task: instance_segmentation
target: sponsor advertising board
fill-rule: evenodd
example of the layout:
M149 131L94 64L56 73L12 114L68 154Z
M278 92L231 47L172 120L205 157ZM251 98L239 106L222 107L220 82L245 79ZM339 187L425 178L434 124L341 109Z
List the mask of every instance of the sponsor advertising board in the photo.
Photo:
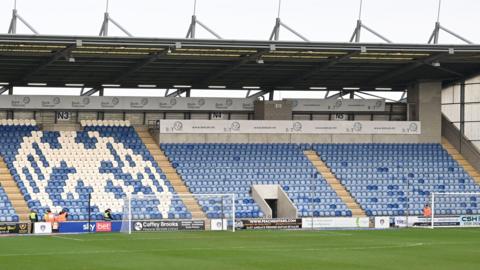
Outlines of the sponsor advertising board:
M96 222L96 232L112 232L112 223L110 222Z
M403 216L405 217L395 217L394 221L396 227L407 227L407 223L409 227L417 226L422 227L431 226L431 218L412 216L407 217ZM460 226L461 222L460 221L460 217L456 216L452 217L438 217L434 218L434 226L438 227L455 226Z
M460 226L473 227L475 227L480 226L480 215L471 215L469 216L460 216Z
M34 234L51 234L52 232L52 224L48 222L36 222L38 223L34 223Z
M16 224L0 224L0 234L28 234L29 232L29 225L26 223L18 223Z
M121 226L122 222L118 221L114 221L112 222L91 222L90 224L87 222L67 222L59 223L59 233L76 233L99 232L118 232L121 230Z
M253 103L255 99L230 98L186 98L164 97L108 97L104 96L100 97L60 96L31 96L11 95L0 98L0 107L6 109L35 109L40 110L44 109L57 110L127 110L156 111L221 111L225 110L232 111L254 111Z
M218 231L227 230L228 228L228 220L226 219L212 219L211 221L211 225L210 229L213 231Z
M375 217L375 228L380 229L385 229L390 227L390 217Z
M136 232L162 231L181 231L185 230L192 231L198 231L205 230L205 222L202 220L193 220L175 221L171 221L168 220L164 221L132 221L132 230Z
M130 110L153 111L253 111L255 98L197 98L193 97L189 98L165 97L120 97L92 96L88 97L76 96L49 96L45 95L33 96L11 95L0 98L0 107L6 109L20 109L43 110L41 109L62 110ZM310 112L333 111L337 112L368 111L372 112L385 111L385 100L380 99L350 100L314 99L298 99L292 100L292 110L296 112Z
M319 217L317 218L302 218L302 227L306 229L311 228L369 228L369 217Z
M237 222L236 226L239 229L253 230L260 229L297 229L302 228L302 219L245 219Z
M358 111L365 112L369 111L372 112L378 112L385 111L385 100L381 99L346 99L342 100L338 99L289 99L292 103L292 110L302 112L353 112L351 111L360 112Z
M277 121L245 120L218 120L214 121L210 120L160 120L160 133L163 134L372 134L396 134L400 135L421 134L421 126L420 122L399 121Z

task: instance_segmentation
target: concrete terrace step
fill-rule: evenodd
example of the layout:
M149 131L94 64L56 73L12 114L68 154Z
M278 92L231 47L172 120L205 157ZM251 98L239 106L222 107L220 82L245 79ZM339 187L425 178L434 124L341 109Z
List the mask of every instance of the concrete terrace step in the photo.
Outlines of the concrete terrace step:
M315 167L320 174L326 179L326 181L332 188L349 209L354 217L365 217L366 215L365 213L347 190L336 177L321 159L316 152L312 151L305 151L304 153L305 155Z

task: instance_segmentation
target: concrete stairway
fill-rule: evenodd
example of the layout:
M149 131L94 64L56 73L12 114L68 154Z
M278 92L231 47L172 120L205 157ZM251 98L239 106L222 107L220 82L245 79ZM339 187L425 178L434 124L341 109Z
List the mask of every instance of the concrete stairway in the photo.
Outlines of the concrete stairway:
M442 138L442 145L445 150L457 161L459 165L461 165L468 174L473 178L476 183L480 185L480 174L470 163L470 162L465 159L462 154L459 153L456 149L446 138Z
M135 128L137 133L161 169L178 194L192 195L186 186L180 176L172 166L172 165L168 158L165 154L160 148L150 134L147 127L141 126ZM192 213L192 217L195 219L206 219L206 215L202 210L197 201L193 196L185 196L181 198L190 213Z
M319 173L325 178L327 182L341 199L345 203L352 213L352 216L357 217L365 217L366 215L364 211L351 195L336 177L331 171L325 163L323 162L315 151L305 151L304 153L311 162L316 168Z
M3 159L4 158L0 158L0 185L3 187L17 214L19 216L20 222L25 222L29 221L29 209L17 185L14 181Z

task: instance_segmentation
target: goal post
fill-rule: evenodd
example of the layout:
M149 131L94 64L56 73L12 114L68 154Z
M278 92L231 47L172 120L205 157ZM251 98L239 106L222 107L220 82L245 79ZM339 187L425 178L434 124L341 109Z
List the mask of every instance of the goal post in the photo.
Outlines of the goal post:
M235 231L235 194L185 194L161 193L163 194L147 195L136 194L125 197L122 216L121 232L131 234L136 232L177 231L202 231L206 230L217 231Z
M432 214L429 221L431 229L438 228L480 228L480 193L476 192L452 192L450 193L432 193L430 199L430 205Z

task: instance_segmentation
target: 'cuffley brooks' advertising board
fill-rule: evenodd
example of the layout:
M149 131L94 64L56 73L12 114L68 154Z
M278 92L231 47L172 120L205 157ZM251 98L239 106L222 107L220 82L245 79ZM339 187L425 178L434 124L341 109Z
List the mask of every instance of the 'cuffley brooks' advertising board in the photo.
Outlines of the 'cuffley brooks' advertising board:
M180 231L184 230L191 231L199 231L205 230L205 222L202 220L184 220L182 221L136 221L132 222L132 231L140 232L157 231Z
M28 234L29 232L27 223L20 223L16 224L0 224L0 234Z

